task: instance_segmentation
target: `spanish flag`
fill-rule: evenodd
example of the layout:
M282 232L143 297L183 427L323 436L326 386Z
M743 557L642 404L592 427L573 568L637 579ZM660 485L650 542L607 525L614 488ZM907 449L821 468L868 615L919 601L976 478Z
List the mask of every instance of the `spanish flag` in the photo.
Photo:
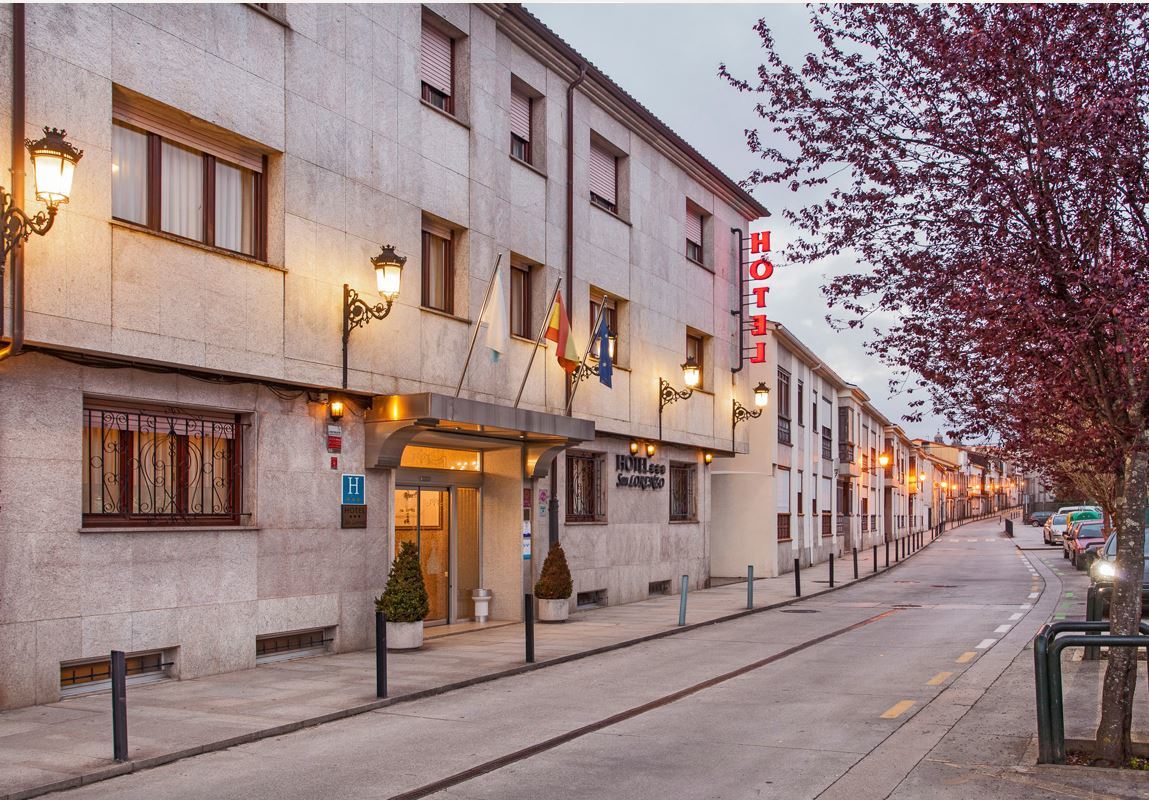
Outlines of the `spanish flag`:
M570 324L561 293L559 293L553 306L546 333L546 338L557 344L557 358L560 365L567 373L573 373L578 368L580 360L572 339Z

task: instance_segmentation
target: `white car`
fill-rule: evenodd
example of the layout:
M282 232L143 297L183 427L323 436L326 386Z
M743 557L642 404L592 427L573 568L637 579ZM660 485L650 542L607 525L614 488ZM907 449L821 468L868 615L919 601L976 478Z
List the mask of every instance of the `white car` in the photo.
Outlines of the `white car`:
M1066 522L1067 513L1059 512L1046 521L1043 531L1043 538L1046 545L1058 545L1062 544L1065 531L1067 527Z
M1094 510L1100 512L1102 510L1099 506L1093 505L1079 505L1075 506L1067 506L1059 508L1056 513L1059 514L1065 514L1081 510Z

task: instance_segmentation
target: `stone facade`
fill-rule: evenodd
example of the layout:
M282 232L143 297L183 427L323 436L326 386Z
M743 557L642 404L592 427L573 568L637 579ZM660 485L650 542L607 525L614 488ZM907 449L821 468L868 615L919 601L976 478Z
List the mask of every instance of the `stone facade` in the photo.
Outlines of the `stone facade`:
M173 675L190 677L252 666L257 635L322 628L335 651L370 645L372 598L382 589L395 542L391 503L397 474L365 462L364 410L382 396L454 392L499 252L507 294L510 260L532 269L530 305L536 327L561 274L578 349L589 339L591 291L617 301L620 331L613 389L586 380L573 400L572 415L594 421L598 434L579 449L603 454L608 468L605 523L565 523L565 460L556 459L560 524L578 591L611 603L637 600L684 573L699 587L710 577L711 474L702 454L731 449L729 412L733 397L748 394L746 374L728 379L737 354L738 255L729 233L765 211L594 68L574 95L573 134L567 142L567 91L579 74L580 58L521 9L500 5L216 5L44 5L27 19L27 136L54 125L85 151L71 197L50 234L26 246L28 353L0 364L0 707L57 699L61 663L105 655L109 649L162 651ZM83 409L97 401L238 414L244 428L241 525L87 529L81 511ZM247 257L112 219L113 94L128 93L266 157L266 259ZM495 618L519 618L519 592L545 556L549 509L538 499L555 493L549 477L525 475L517 449L484 454L483 563ZM375 300L371 259L386 242L408 257L401 292L389 316L355 331L350 340L348 389L341 390L341 300L344 283ZM616 487L611 457L629 452L630 441L657 442L656 463L693 465L695 518L670 523L668 491ZM460 396L508 408L536 345L515 336L497 364L477 350ZM421 307L421 230L429 222L452 230L454 309L448 314ZM420 50L423 25L446 30L454 40L454 115L421 99ZM566 413L565 379L551 343L534 358L519 407L552 416ZM618 213L592 205L587 190L591 138L618 154ZM687 332L703 338L703 387L658 415L659 378L681 385ZM531 164L508 154L512 83L533 96ZM365 529L340 528L339 475L367 474L368 521ZM705 211L703 263L686 259L683 230L687 204ZM328 453L326 395L340 393L348 399L340 454ZM532 572L520 576L520 492L535 536ZM572 268L567 272L567 148L573 149ZM0 82L0 127L11 128L10 81ZM12 46L12 13L2 10L0 32L5 65Z

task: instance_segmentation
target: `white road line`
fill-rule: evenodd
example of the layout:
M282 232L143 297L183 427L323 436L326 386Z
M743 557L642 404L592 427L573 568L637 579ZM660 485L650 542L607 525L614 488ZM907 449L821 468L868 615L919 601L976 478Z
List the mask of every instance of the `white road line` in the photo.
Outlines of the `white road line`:
M1014 614L1010 616L1010 620L1013 621L1019 620L1023 615L1023 614L1019 612Z
M1004 624L997 627L994 632L997 633L1006 633L1010 630L1012 626L1008 624Z
M975 646L975 649L979 650L986 649L994 644L997 640L993 638L984 639Z
M1033 599L1039 597L1039 592L1033 592L1028 595L1028 598Z
M1032 608L1032 604L1031 604L1025 603L1027 604L1022 604L1018 607L1024 610L1027 610Z

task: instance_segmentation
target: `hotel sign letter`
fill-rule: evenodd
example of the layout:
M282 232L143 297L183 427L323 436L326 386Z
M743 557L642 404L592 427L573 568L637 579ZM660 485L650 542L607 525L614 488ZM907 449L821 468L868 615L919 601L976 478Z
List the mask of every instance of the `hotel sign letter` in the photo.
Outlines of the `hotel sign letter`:
M753 352L750 357L751 363L764 363L766 359L766 342L762 337L767 336L766 296L770 290L768 283L775 268L769 259L770 245L770 231L764 230L750 232L750 252L752 260L749 268L748 283L749 287L750 333L752 337Z

